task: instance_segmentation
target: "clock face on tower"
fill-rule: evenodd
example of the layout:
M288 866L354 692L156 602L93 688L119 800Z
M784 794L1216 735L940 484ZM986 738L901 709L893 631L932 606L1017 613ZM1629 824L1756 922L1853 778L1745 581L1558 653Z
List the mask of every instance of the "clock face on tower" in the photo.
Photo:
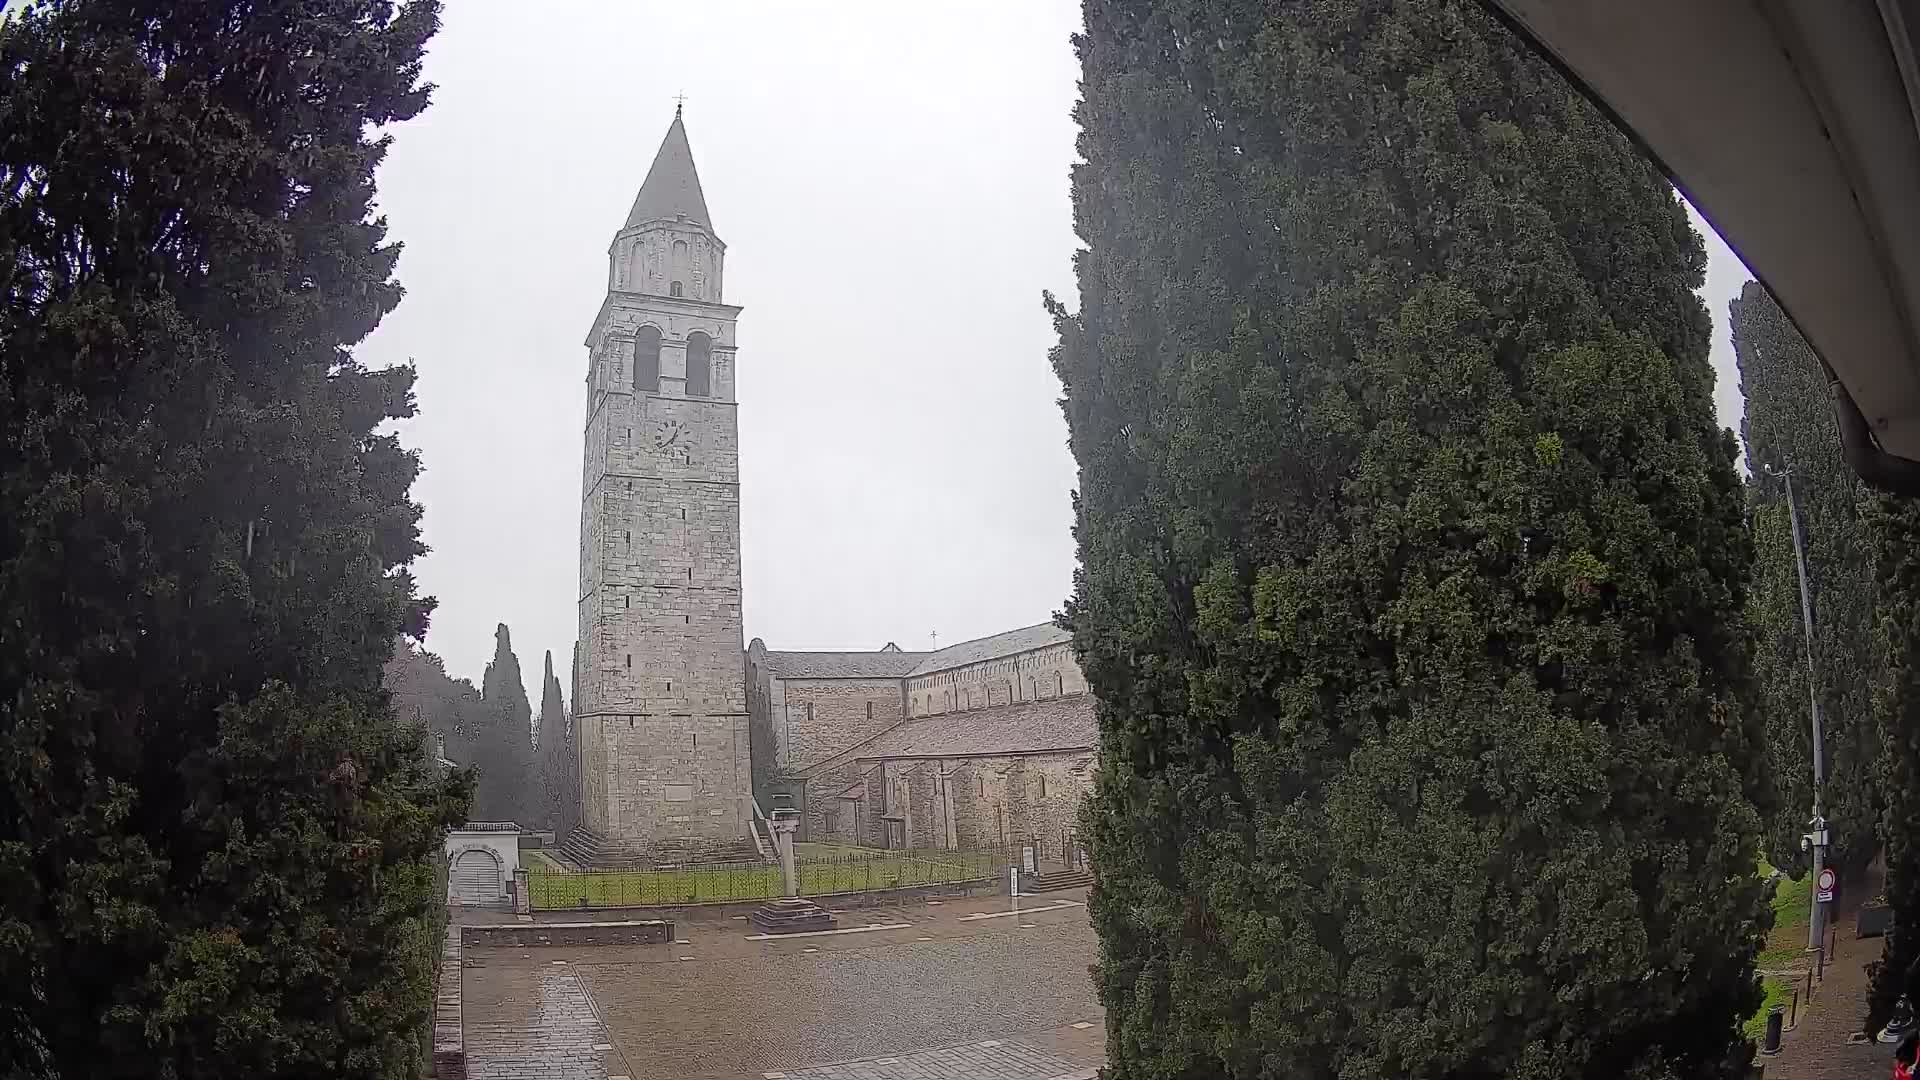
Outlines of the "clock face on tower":
M651 441L655 452L668 461L680 465L691 465L691 440L680 419L668 417L657 422L651 432Z
M652 434L652 440L655 447L661 450L666 450L675 446L682 434L682 425L678 419L668 418L657 423Z

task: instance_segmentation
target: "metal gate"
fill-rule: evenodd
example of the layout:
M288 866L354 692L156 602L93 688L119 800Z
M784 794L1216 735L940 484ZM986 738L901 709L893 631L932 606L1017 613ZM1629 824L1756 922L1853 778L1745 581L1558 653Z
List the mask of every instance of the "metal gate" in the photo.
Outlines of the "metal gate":
M469 850L460 854L450 873L450 881L454 899L459 903L469 905L499 905L504 899L500 868L496 855L484 850Z

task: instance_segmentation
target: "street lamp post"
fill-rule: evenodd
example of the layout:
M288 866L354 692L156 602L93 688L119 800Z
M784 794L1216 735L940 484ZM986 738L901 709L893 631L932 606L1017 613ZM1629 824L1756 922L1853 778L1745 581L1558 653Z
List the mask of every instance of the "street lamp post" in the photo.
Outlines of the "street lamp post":
M1823 723L1815 660L1810 591L1799 519L1790 470L1779 470L1766 465L1763 471L1782 479L1786 494L1797 570L1808 669L1812 739L1812 765L1814 778L1812 816L1809 825L1812 831L1803 837L1803 846L1811 852L1813 881L1811 885L1817 890L1819 873L1825 866L1829 836L1823 803L1824 770ZM1825 907L1818 900L1816 891L1809 918L1809 949L1820 949L1823 939Z

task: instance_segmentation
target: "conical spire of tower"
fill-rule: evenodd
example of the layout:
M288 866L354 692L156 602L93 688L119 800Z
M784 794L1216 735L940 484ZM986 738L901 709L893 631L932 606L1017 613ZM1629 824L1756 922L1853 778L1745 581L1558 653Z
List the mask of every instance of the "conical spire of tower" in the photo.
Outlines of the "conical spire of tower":
M675 117L659 149L626 220L627 228L647 221L684 215L690 220L712 228L679 107L677 105Z

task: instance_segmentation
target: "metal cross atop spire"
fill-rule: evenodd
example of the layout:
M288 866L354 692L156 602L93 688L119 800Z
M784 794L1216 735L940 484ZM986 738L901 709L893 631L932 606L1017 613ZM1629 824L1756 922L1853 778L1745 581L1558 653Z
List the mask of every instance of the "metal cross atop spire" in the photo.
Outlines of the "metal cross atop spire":
M675 96L676 104L676 118L680 117L686 96L683 90Z

